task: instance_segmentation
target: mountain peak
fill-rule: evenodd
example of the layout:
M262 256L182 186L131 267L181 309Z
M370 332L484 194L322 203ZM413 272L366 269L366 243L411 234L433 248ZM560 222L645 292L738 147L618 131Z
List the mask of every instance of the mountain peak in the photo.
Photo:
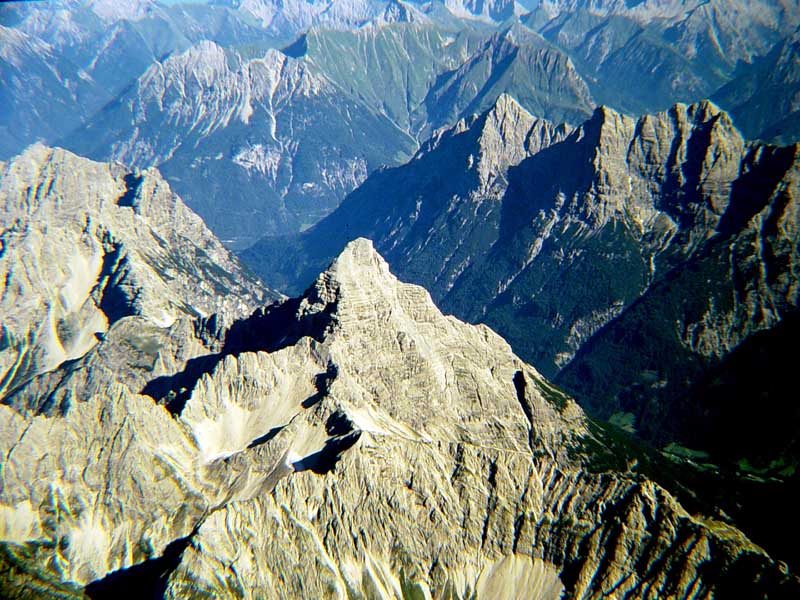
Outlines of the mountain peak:
M523 107L509 94L504 92L499 95L489 112L498 115L502 115L511 114L516 115L523 113L530 115L530 113Z
M110 327L124 317L139 316L160 327L172 324L179 316L224 313L234 317L248 313L265 298L257 283L246 276L236 260L171 189L156 169L129 172L120 164L94 162L61 149L36 144L4 165L0 174L0 247L4 248L0 256L0 311L5 317L2 331L12 343L0 351L0 364L11 365L3 351L30 353L29 366L15 371L0 384L0 393L30 377L85 354Z
M320 301L327 305L334 304L340 309L342 304L355 300L356 305L365 299L371 299L374 304L376 292L384 296L393 296L391 289L397 285L398 281L390 271L387 263L375 249L371 240L364 238L357 238L347 244L339 255L317 279L308 298L314 304Z
M480 179L484 187L489 185L510 166L518 164L524 159L566 136L568 130L565 125L557 126L547 120L536 118L518 103L513 97L504 93L498 97L493 107L487 111L479 122L481 130L478 140L479 156L477 167Z
M368 279L383 278L395 278L391 274L387 263L375 249L372 241L362 237L349 242L324 274L337 281L344 283L352 280L366 283Z
M400 0L390 0L383 11L374 22L379 25L397 23L424 23L426 24L431 22L430 18L425 15L417 8Z

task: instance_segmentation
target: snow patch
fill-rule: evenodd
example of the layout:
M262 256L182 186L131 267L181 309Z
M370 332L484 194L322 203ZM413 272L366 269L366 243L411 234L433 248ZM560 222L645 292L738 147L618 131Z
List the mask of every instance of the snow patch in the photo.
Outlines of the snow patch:
M274 182L276 182L282 157L282 153L280 149L273 146L266 146L260 143L241 149L232 159L234 163L246 170L248 174L257 173L270 179Z
M75 572L85 573L87 567L90 574L90 579L104 575L110 570L107 561L111 540L102 523L98 522L93 514L85 513L82 517L78 527L71 530L67 536L68 541L67 554L70 563ZM86 579L82 574L75 579Z
M22 543L26 541L40 538L42 534L38 513L34 510L28 499L14 506L0 505L0 540L17 543Z
M201 463L207 464L232 455L241 451L248 446L252 439L251 429L248 425L252 419L253 413L234 403L224 402L224 408L216 419L206 419L193 425L193 432L200 451Z

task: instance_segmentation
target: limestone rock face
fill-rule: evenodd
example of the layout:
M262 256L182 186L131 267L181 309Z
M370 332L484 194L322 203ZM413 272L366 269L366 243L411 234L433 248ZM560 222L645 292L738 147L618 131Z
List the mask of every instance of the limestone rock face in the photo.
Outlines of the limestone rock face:
M370 236L399 276L424 286L444 311L471 322L483 322L499 332L521 357L571 392L593 416L620 422L655 446L665 448L675 443L708 454L734 492L727 495L704 483L721 507L775 555L797 562L784 528L793 502L765 517L761 500L777 495L793 498L797 423L791 372L765 357L791 355L792 324L783 324L798 314L798 179L800 172L797 146L779 147L745 142L728 115L712 103L679 104L666 111L634 119L603 107L576 129L563 132L500 101L490 112L440 133L404 167L375 174L326 219L294 240L265 241L242 256L276 283L308 284L312 271L357 235ZM740 474L740 464L755 464L769 476L758 482ZM753 418L752 398L765 398L769 417ZM758 350L765 335L772 350ZM732 501L741 492L754 499ZM768 376L758 364L772 365Z
M602 106L588 120L572 131L533 117L508 96L502 96L490 111L439 133L404 167L374 175L316 227L299 236L295 244L265 240L242 255L259 273L280 286L301 286L352 237L369 236L401 276L425 286L444 310L472 322L485 322L505 336L519 352L553 376L597 330L617 316L671 266L696 254L714 232L729 207L743 183L741 170L749 151L728 115L710 102L673 106L670 110L634 119ZM585 286L587 277L608 281L605 285ZM383 201L388 192L396 201Z
M126 316L139 315L160 328L171 324L181 315L204 316L219 312L231 319L244 315L269 298L256 281L245 276L236 259L215 239L199 218L185 206L156 171L128 172L120 165L90 162L63 150L36 145L0 168L0 263L2 330L0 396L4 396L32 376L52 369L63 362L83 356L114 323Z
M59 411L30 415L14 406L0 406L0 450L7 458L0 472L4 557L37 585L88 585L88 593L160 590L171 599L203 594L215 597L359 597L598 598L621 590L633 599L662 593L706 598L743 578L756 598L772 592L791 593L796 581L786 575L757 547L730 526L690 515L667 492L637 473L635 463L622 471L597 468L607 441L576 404L513 354L507 344L487 327L467 325L439 312L423 288L398 282L368 240L354 240L301 297L265 307L230 326L182 315L169 328L144 327L144 316L122 318L86 356L59 370L61 377L38 377L17 393L24 397L74 395ZM138 344L141 353L120 353L135 333L151 342ZM158 345L161 358L147 370L140 359ZM105 574L146 560L150 562L104 579Z
M499 23L523 13L525 9L513 0L444 0L443 5L454 15L463 18L472 19L476 19L488 22L495 22Z

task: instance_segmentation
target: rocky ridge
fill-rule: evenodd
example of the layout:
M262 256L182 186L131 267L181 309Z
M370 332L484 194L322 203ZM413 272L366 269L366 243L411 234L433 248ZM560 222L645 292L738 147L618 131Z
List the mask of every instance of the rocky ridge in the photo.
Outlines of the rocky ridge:
M605 417L619 410L636 413L636 422L653 437L686 436L697 440L699 432L684 423L685 414L698 410L678 401L687 394L687 382L698 383L705 369L716 366L754 334L772 329L797 312L800 302L798 283L798 241L800 237L798 204L800 173L800 146L780 147L762 146L748 147L742 154L739 176L730 183L728 204L703 219L711 221L682 245L697 249L663 261L665 276L656 278L632 307L597 335L559 376L559 381L574 389L584 391L589 404ZM616 355L625 366L608 379L595 369L607 352ZM787 448L794 445L793 433L772 442ZM648 343L635 343L623 331L634 332ZM727 421L734 416L724 409L722 420ZM713 207L713 195L705 198ZM735 443L727 449L736 454Z
M486 253L494 241L494 231L502 205L500 201L508 186L508 170L526 158L566 137L570 129L534 117L508 95L502 95L486 113L459 120L453 127L437 131L406 166L378 172L351 194L331 216L297 238L266 239L241 254L250 266L278 287L297 293L353 238L362 235L372 238L397 271L430 290L437 302L450 289L473 257Z
M363 28L355 32L312 29L284 50L234 50L206 41L154 63L128 90L62 143L71 150L99 160L118 160L140 167L157 166L178 192L226 244L243 249L262 236L294 232L315 224L373 171L383 165L393 166L409 158L430 131L490 107L505 90L512 91L526 108L545 117L577 123L591 113L593 103L586 86L567 57L519 26L495 34L470 30L453 31L417 22ZM234 199L222 181L236 181L240 191Z
M183 204L156 170L130 172L118 164L95 163L62 150L35 145L0 169L0 253L2 332L0 396L6 396L31 377L83 356L122 318L136 314L159 327L169 326L181 315L206 316L219 313L229 319L240 317L272 296L246 274L233 256L214 238L202 221Z
M367 240L355 240L302 297L263 309L225 329L208 322L192 328L199 360L165 378L190 390L184 406L158 406L168 386L148 385L143 396L126 384L131 362L89 373L107 385L87 394L79 382L84 361L113 350L127 335L122 323L47 392L57 397L71 389L77 396L62 414L21 415L15 406L0 406L3 451L2 486L4 555L22 579L40 588L87 585L88 595L160 588L166 597L183 597L189 591L223 597L270 594L315 597L430 595L434 596L515 598L533 593L542 598L591 598L622 591L632 598L645 598L656 589L709 598L748 580L753 597L791 595L794 582L738 531L725 524L689 515L666 491L631 470L596 472L607 440L574 403L512 354L507 344L486 327L467 325L440 314L423 288L399 283ZM157 335L174 335L186 324L183 317ZM164 381L161 363L152 371L153 381ZM39 394L41 378L21 393Z
M589 85L596 102L633 114L662 110L678 101L690 104L711 96L738 119L737 109L746 95L752 94L752 77L767 77L768 70L758 75L780 47L788 47L800 21L800 8L795 0L783 2L741 2L734 0L647 2L556 1L541 3L521 21L570 56ZM791 114L789 95L783 88L765 85L751 102L766 99L772 110L751 109L740 124L751 139L768 127L763 126L754 133L749 125L758 119L776 127ZM796 128L792 126L791 133L782 139L791 143ZM624 85L633 79L642 82L637 86ZM780 129L769 138L776 140Z
M466 135L467 121L437 136L406 166L376 174L348 198L332 215L290 245L281 240L284 251L256 246L243 255L263 276L282 285L303 285L298 276L308 277L338 251L349 236L370 235L401 275L425 286L444 309L470 321L485 321L507 336L513 345L550 375L567 362L583 342L643 293L655 277L699 250L727 210L745 155L745 143L727 115L709 102L681 106L636 120L601 106L590 119L569 134L541 121L532 129L533 119L512 100L505 97L473 124L473 132ZM586 291L584 279L595 268L611 283ZM375 204L375 198L393 188L407 195L386 208L385 203ZM291 257L309 266L305 272L284 273ZM450 140L452 158L435 150L439 140ZM440 173L447 173L446 193L441 199L434 188L442 183ZM526 330L537 331L535 350L525 338ZM576 291L569 300L564 294L568 288ZM598 252L610 260L597 261Z
M470 19L476 19L491 23L493 22L500 23L519 15L523 13L525 9L514 0L444 0L443 3L449 12L458 17Z
M796 499L797 427L789 377L770 377L741 367L790 352L791 320L797 313L797 148L745 143L728 115L708 101L634 119L604 108L576 129L556 135L552 125L539 123L540 131L550 133L527 157L521 144L534 119L489 113L440 135L407 165L375 174L315 228L294 239L260 243L242 256L279 287L301 284L353 236L369 235L400 275L425 286L442 309L472 322L484 322L502 334L515 350L572 393L592 414L624 426L685 464L686 447L705 459L701 483L714 497L748 532L794 565L798 559L785 533L791 501L766 514L760 507L773 495ZM770 405L770 418L753 418L752 398L759 397ZM489 180L480 176L481 152L492 158ZM398 190L390 203L385 202L386 190ZM502 158L513 147L511 164ZM480 139L496 140L481 148Z

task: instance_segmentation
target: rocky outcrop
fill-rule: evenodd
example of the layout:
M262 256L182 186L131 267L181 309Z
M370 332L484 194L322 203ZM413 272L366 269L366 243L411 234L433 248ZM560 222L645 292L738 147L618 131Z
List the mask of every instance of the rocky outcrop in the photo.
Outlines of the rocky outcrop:
M160 327L168 326L181 315L204 316L219 313L231 319L244 315L271 296L246 275L234 257L215 239L199 218L186 207L156 170L129 172L120 165L91 162L63 150L34 145L0 170L0 311L3 315L2 330L0 396L5 396L33 376L80 357L97 344L116 321L135 314Z
M707 598L745 580L753 597L792 592L793 581L733 527L688 514L667 492L635 472L602 469L605 439L574 403L516 357L505 342L486 327L466 325L439 313L423 288L399 283L367 240L355 240L300 298L268 307L211 338L201 368L180 369L190 397L171 413L121 381L76 398L62 414L25 417L8 405L1 407L3 533L8 558L43 580L61 580L87 586L89 595L142 588L148 581L168 597L181 598L188 594L313 597L430 595L434 597L597 597L622 590L631 598L647 598L656 590ZM111 352L125 335L120 321L91 355ZM117 374L92 368L99 381ZM182 319L165 331L178 334ZM90 368L83 358L74 371Z
M407 23L430 24L431 20L420 10L412 4L401 0L390 0L386 5L382 12L373 22L377 26L393 23Z
M377 174L346 200L337 212L298 239L256 246L245 258L265 264L291 281L303 281L315 263L333 255L352 235L372 235L392 266L404 276L425 286L442 309L470 321L487 323L502 334L518 352L567 389L594 415L615 421L661 448L676 442L702 453L705 481L718 481L720 503L749 533L791 562L797 557L784 532L791 502L767 514L759 507L773 494L796 499L797 422L788 382L730 366L729 358L747 343L746 356L760 357L790 352L789 335L762 337L797 313L797 149L746 144L728 116L711 103L697 103L635 120L604 108L564 138L554 137L516 165L501 167L507 156L525 155L520 142L532 121L488 114L472 123L441 134L406 167ZM751 416L753 398L766 400L782 425ZM479 164L492 164L497 174L485 188ZM496 123L516 123L520 128L512 135ZM761 353L758 339L775 339ZM508 143L482 145L481 140L503 140ZM298 265L295 272L280 265Z
M476 19L491 23L501 23L523 13L525 9L519 4L513 0L443 0L443 3L449 12L458 17L469 19Z

